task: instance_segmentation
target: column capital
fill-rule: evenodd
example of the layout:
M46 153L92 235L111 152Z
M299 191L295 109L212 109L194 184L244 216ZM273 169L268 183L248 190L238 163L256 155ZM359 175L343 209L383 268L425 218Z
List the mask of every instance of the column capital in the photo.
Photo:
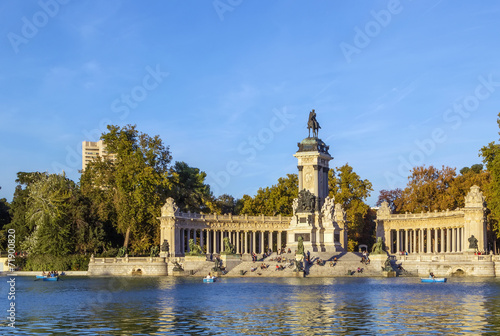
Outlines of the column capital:
M303 170L303 166L302 165L298 165L298 167L297 165L298 171L302 171Z

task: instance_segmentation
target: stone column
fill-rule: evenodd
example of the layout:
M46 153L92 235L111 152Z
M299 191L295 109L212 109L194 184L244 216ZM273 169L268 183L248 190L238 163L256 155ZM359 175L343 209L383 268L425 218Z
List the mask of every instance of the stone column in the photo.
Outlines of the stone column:
M452 252L456 252L456 232L455 228L452 228Z
M409 252L409 248L408 233L408 229L404 229L404 244L405 248L404 251Z
M394 252L399 253L397 252L401 251L400 233L400 231L398 228L396 231L396 251Z
M412 229L412 253L415 253L417 251L416 240L416 230L414 229Z
M282 247L282 231L278 231L278 235L277 240L278 249L281 249Z
M385 240L384 242L388 251L388 253L391 253L391 248L390 243L391 239L390 232L392 231L388 230L384 230L384 236ZM343 248L346 248L344 245Z
M427 235L426 242L426 253L431 253L432 246L431 233L430 228L427 228L426 230Z
M221 230L219 232L219 249L220 253L224 251L223 242L224 236L224 232L225 231Z
M253 253L257 253L256 248L256 231L252 231L252 251Z
M260 231L260 253L264 253L264 231Z
M463 234L464 230L463 232L463 227L460 227L459 230L459 243L458 252L462 252L463 250L463 244L464 238L463 240L464 236Z
M241 253L240 244L240 231L236 231L236 245L237 243L236 253L240 254Z
M203 251L204 243L204 231L202 228L200 231L200 245Z
M446 229L446 252L451 253L451 228L447 228L449 229Z
M248 231L243 231L243 239L242 244L243 250L243 254L247 254L248 252Z
M439 252L444 253L445 249L444 251L444 230L446 229L442 228L440 229L441 231L441 250L440 248Z
M314 193L315 195L319 195L319 183L318 185L319 177L319 166L317 165L313 165L315 177L314 180ZM317 201L319 201L318 199ZM317 207L318 209L318 206Z
M321 173L323 178L322 181L323 181L321 193L321 197L324 198L329 195L328 185L327 180L328 182L328 167L323 167L321 168L320 169L320 175Z
M212 229L212 253L217 253L217 231L214 229Z
M434 230L434 252L437 253L438 251L438 232L436 227Z
M269 246L270 244L269 248L271 249L272 252L273 250L273 231L270 231L269 234Z
M297 166L298 170L298 176L299 186L298 188L300 192L303 188L303 166L299 166L301 165Z

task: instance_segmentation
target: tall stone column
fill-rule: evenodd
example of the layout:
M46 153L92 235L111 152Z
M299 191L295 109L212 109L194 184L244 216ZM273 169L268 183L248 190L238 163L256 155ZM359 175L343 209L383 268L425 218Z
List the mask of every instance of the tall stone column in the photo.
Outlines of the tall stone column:
M273 231L269 231L269 236L268 234L269 240L268 238L269 244L270 246L268 247L272 250L270 251L273 251Z
M394 252L399 253L397 252L401 251L400 233L400 231L398 228L396 231L396 251Z
M452 252L456 252L456 237L457 239L456 232L456 228L452 228Z
M445 252L444 247L444 230L445 230L444 228L440 228L441 232L441 250L440 248L439 252L443 253Z
M217 253L217 234L215 229L212 229L212 253Z
M248 231L243 231L243 243L242 241L243 249L243 253L246 254L248 253Z
M405 239L404 245L405 243L405 249L403 249L407 252L409 252L410 249L409 246L410 245L408 239L408 229L406 229L404 230L405 236L404 241Z
M200 246L202 249L203 251L204 243L204 231L206 230L202 229L200 231Z
M299 184L298 189L300 192L303 188L304 190L303 183L303 166L301 165L299 165L297 166L298 170L298 178Z
M319 166L317 165L313 165L315 177L313 180L314 180L314 193L315 195L319 195ZM319 205L317 205L317 208L319 208ZM316 201L319 202L319 200Z
M427 228L426 230L427 235L426 240L426 253L431 253L432 246L431 233L430 228Z
M434 228L434 251L432 252L438 253L438 233L437 228Z
M282 247L282 231L278 231L278 235L277 240L278 249L279 251Z
M252 253L257 253L256 248L256 231L252 231Z
M391 254L392 252L392 243L391 230L386 230L384 231L385 243L387 250L388 248L388 253Z
M453 252L451 248L451 229L450 227L446 229L446 252L450 253Z
M259 232L261 233L260 237L261 239L260 244L259 244L260 246L260 250L259 248L260 253L264 253L264 231Z
M412 229L412 237L413 235L412 244L412 251L410 252L415 253L417 251L416 240L416 230L414 229Z
M237 248L236 249L236 253L240 254L241 253L240 244L240 231L236 231L236 244Z

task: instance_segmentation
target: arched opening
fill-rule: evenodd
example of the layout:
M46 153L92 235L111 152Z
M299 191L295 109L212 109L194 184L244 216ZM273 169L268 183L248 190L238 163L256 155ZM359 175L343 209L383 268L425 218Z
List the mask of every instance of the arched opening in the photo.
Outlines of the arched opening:
M452 276L458 277L463 276L465 276L465 271L462 270L462 269L459 269L455 270L452 274Z

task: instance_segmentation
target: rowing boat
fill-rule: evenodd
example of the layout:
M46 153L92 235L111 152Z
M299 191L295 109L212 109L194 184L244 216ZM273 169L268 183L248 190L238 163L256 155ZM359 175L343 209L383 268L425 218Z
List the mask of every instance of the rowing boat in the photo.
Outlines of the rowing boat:
M447 280L447 278L421 278L421 282L427 283L440 282L446 282Z

